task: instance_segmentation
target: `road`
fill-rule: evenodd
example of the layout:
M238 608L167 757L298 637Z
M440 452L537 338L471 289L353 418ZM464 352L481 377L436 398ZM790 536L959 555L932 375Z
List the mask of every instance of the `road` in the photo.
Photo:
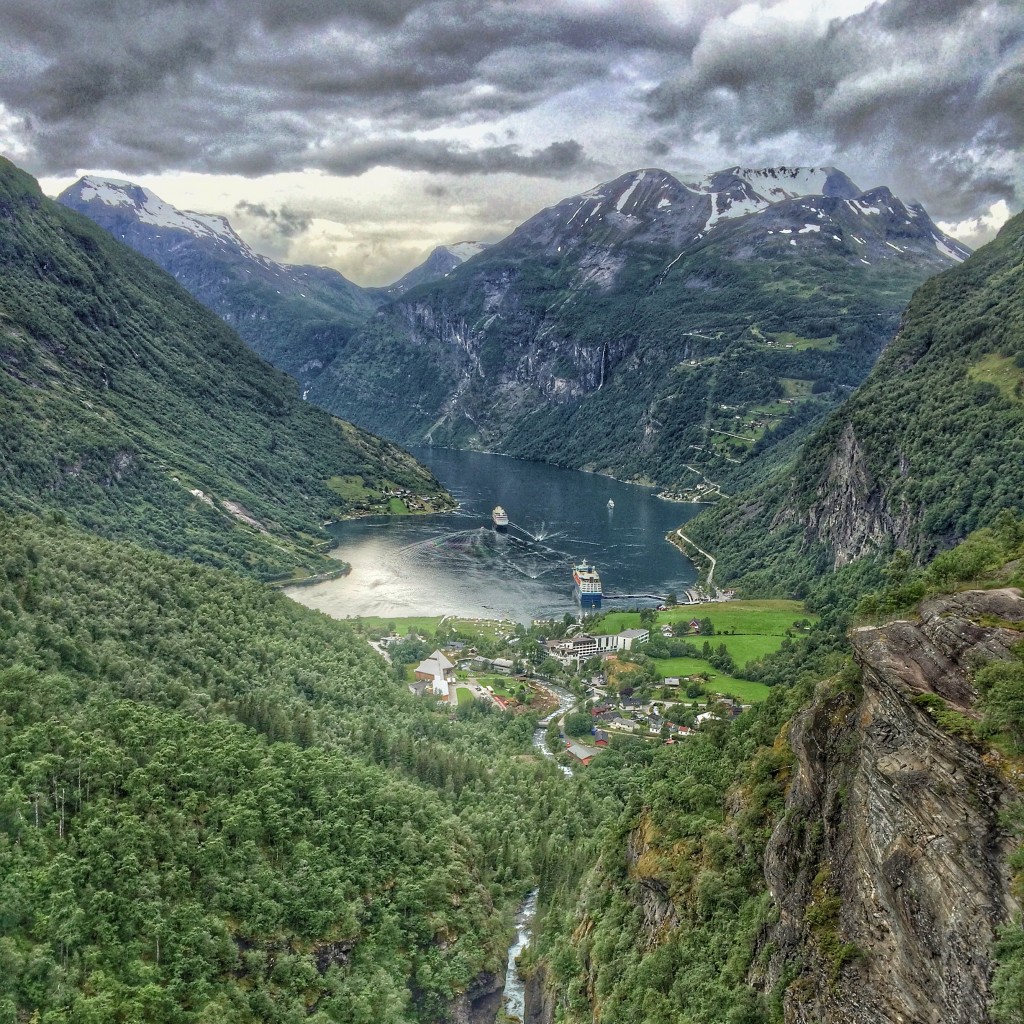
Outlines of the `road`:
M707 586L710 593L713 586L713 576L716 565L716 559L711 554L700 547L692 540L684 534L681 529L676 529L676 535L683 541L690 545L708 560L710 566L707 576Z

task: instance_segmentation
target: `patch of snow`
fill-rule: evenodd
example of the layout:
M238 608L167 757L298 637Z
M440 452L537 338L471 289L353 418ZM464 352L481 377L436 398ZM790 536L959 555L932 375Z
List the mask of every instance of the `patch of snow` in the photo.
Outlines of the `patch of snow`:
M621 212L623 207L642 180L644 176L644 172L640 172L630 186L620 197L616 204L616 209Z
M792 234L792 229L780 229L779 233L782 234Z
M811 232L820 232L820 225L812 224L805 224L802 228L798 230L798 234L803 234Z
M586 204L582 202L580 205L565 224L568 226L582 210Z
M822 195L829 173L827 169L811 167L774 167L772 168L735 168L734 172L736 176L748 184L764 199L769 202L774 202L811 195ZM707 191L710 186L710 175L700 182L703 191Z
M789 244L794 246L798 244L797 243L795 239L789 239Z
M948 246L943 239L933 234L933 239L937 250L942 254L958 262L963 262L966 256Z
M671 205L671 200L667 198L663 197L658 201L656 209L662 209Z
M88 177L83 179L80 195L85 202L96 200L110 206L122 206L131 208L140 222L154 225L158 227L185 231L197 236L219 238L241 247L249 254L248 248L232 229L226 218L218 215L199 214L189 211L181 211L162 200L151 190L120 179Z
M870 265L869 261L867 259L861 258L861 262L867 265Z
M769 204L759 196L749 199L731 200L722 193L709 193L712 201L712 212L704 227L705 231L711 228L719 220L735 218L758 212ZM719 196L723 196L723 209L719 205Z
M885 244L892 248L896 251L902 253L905 251L891 242L886 242Z

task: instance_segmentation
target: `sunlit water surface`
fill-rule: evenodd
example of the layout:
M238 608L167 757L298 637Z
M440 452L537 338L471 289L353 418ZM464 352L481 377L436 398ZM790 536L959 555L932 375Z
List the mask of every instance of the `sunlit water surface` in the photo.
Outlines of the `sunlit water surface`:
M340 618L370 615L389 617L450 614L462 617L503 617L523 622L579 611L572 594L571 564L586 558L601 572L606 608L648 606L671 591L681 594L697 577L692 565L664 537L696 514L702 507L658 500L655 489L622 483L609 478L501 456L436 448L412 449L459 501L459 511L445 515L369 518L339 524L331 529L339 544L333 554L353 566L350 575L312 587L289 588L289 594L299 602ZM505 508L511 520L508 535L494 531L490 513L497 503Z

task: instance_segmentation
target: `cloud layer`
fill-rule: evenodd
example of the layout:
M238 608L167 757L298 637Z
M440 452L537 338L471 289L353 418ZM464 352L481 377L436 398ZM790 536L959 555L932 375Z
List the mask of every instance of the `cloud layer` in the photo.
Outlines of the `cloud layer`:
M220 0L7 0L0 8L0 143L21 163L39 175L72 176L77 170L106 168L134 178L180 172L254 180L309 172L335 181L338 192L380 203L372 180L383 168L405 176L411 194L428 200L424 215L470 191L478 212L467 228L478 237L494 237L520 208L544 203L631 168L656 163L684 176L736 163L835 163L863 185L885 184L946 222L976 224L983 235L996 211L1020 209L1024 192L1024 8L1018 0L791 0L362 0L258 0L242 5ZM321 213L296 193L269 203L242 190L217 211L231 215L240 202L251 203L241 219L280 250L310 248ZM379 251L369 238L351 244ZM398 220L382 232L396 238Z

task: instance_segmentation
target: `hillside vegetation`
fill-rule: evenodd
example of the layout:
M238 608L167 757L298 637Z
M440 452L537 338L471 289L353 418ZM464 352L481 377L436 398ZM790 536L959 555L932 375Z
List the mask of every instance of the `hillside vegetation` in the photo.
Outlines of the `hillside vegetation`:
M449 501L432 475L401 450L301 402L294 383L251 353L231 330L153 264L116 241L85 218L43 197L35 181L5 161L0 162L0 359L0 505L10 510L60 510L75 522L110 537L144 540L166 551L268 577L325 565L323 521L366 511L389 511L389 492L403 492L414 506ZM343 482L359 482L357 496L346 494Z
M375 1024L438 1020L472 981L503 964L508 909L529 886L533 845L544 816L556 812L577 830L585 807L565 809L562 777L552 765L527 757L533 722L466 708L455 723L432 703L414 700L364 641L345 625L300 607L264 586L137 547L92 539L60 524L0 516L0 1019L23 1021L36 1011L47 1021L339 1021Z
M719 558L719 579L742 579L751 591L802 593L820 572L872 553L902 547L920 561L993 520L1001 509L1019 509L1024 484L1024 214L1005 224L998 237L961 264L926 282L913 296L899 333L866 381L804 446L789 471L687 523L688 534Z

